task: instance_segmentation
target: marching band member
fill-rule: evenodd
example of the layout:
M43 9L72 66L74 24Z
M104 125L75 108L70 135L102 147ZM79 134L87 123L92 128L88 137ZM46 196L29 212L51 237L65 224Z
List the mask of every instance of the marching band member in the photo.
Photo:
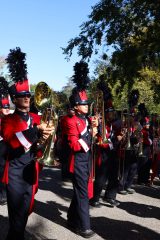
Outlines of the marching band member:
M153 137L153 141L152 156L152 164L151 171L152 169L151 176L151 184L152 186L155 178L155 177L159 177L160 178L159 172L160 168L160 144L159 137L160 139L159 122L159 118L158 114L152 114L151 127L151 129Z
M0 77L0 179L2 179L5 163L7 151L7 147L3 140L2 136L1 135L1 121L4 116L8 115L10 111L10 107L9 100L8 91L6 87L7 83L4 77ZM5 204L7 200L6 195L5 183L4 185L1 181L0 184L0 204Z
M24 233L29 214L32 210L33 205L34 195L37 190L39 165L34 161L36 142L41 133L45 140L51 133L52 129L48 129L45 123L40 124L40 119L38 115L29 113L30 103L30 95L28 81L26 75L27 75L26 66L24 63L26 54L21 52L20 47L15 49L11 50L6 60L7 61L13 82L9 86L9 92L12 100L15 105L15 112L3 118L2 125L2 135L6 144L8 145L8 154L4 173L3 180L7 185L7 202L9 218L9 230L6 240L24 240Z
M73 89L72 95L70 97L70 102L75 111L75 115L72 117L67 119L66 124L66 133L68 138L68 142L71 152L69 158L69 169L72 174L73 191L73 195L69 209L68 208L67 218L69 228L73 229L76 233L86 238L93 237L94 233L91 229L90 223L89 208L89 192L88 188L89 184L89 178L91 167L91 140L90 123L87 117L88 109L88 104L89 104L85 89L86 88L87 70L87 66L85 62L80 62L75 64L75 73L74 79L77 84L77 87ZM76 76L78 79L76 80Z
M107 185L105 193L103 200L109 204L114 207L119 205L119 203L116 199L116 197L118 189L118 160L117 149L118 135L114 128L115 115L115 111L112 105L112 102L111 95L108 89L102 80L99 85L98 87L103 91L103 95L105 107L102 111L106 112L105 113L104 119L102 119L102 123L99 127L99 129L97 137L97 151L98 155L96 161L96 170L94 186L94 195L92 199L90 201L90 205L94 207L100 207L100 203L99 201L101 193L103 188L107 181ZM103 126L104 124L104 128L103 130ZM103 122L104 120L105 124ZM103 112L102 115L103 117Z
M139 91L135 89L131 91L131 92L128 99L129 111L126 112L126 139L124 147L124 154L122 154L121 159L121 177L119 183L119 193L124 195L129 194L133 194L135 191L132 187L135 175L137 174L137 167L138 157L139 143L138 143L140 136L141 126L138 121L138 119L136 113L136 107L138 102L139 96Z
M137 132L141 131L141 126L140 128L139 123L136 118L136 117L132 115L128 115L127 118L129 118L130 124L128 131L127 129L129 136L128 140L129 142L129 149L127 146L127 140L124 148L124 155L121 156L121 177L119 183L119 193L124 195L128 194L132 194L136 192L135 191L132 187L133 182L135 177L137 173L138 153L139 149L139 142L138 144L139 138L139 134L141 134ZM138 137L137 135L138 133Z
M151 157L151 153L152 139L152 135L150 129L150 121L149 117L145 117L142 121L141 119L141 125L143 126L142 130L143 140L143 155L145 156L142 161L142 159L140 159L138 166L138 184L148 184L150 183L149 178L150 180L150 176L151 162L152 164Z

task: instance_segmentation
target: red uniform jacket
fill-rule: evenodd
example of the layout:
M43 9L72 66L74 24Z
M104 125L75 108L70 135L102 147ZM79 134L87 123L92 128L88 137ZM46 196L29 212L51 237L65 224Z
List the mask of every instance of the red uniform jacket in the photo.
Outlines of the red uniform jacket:
M74 173L75 153L76 152L82 153L83 154L83 158L86 158L86 161L89 161L89 155L87 154L89 150L90 152L91 146L91 141L84 137L86 133L90 136L91 136L87 126L88 125L88 121L85 119L80 118L75 115L71 118L67 117L65 120L65 134L67 134L68 142L71 152L69 158L69 168L70 172ZM91 178L89 178L88 190L88 194L89 198L92 198L93 194L93 182Z
M150 137L149 131L144 127L142 130L143 138L143 144L149 146L153 145L152 144L152 141Z
M82 134L87 131L87 127L86 122L82 119L81 119L76 116L71 117L73 118L67 118L66 121L66 133L68 137L68 143L72 151L69 159L70 163L70 172L74 172L74 152L78 152L82 150L84 152L88 152L90 148L90 146L88 146L87 142L84 141L81 137Z
M18 149L18 148L23 146L25 151L29 151L33 143L34 143L36 134L35 135L36 127L34 132L33 128L34 130L33 126L41 124L40 123L40 116L37 115L32 113L29 113L30 117L28 122L24 121L18 114L14 113L10 114L3 118L2 123L2 133L4 141L5 142L14 150ZM34 194L35 194L38 188L38 176L40 169L38 162L36 162L35 165L35 172L34 170L35 179L33 187L32 197L30 211L32 211L33 202L34 198ZM4 173L2 180L4 183L8 184L8 180L9 180L8 176L9 164L9 160L13 158L10 155L6 161L6 163ZM31 126L32 124L32 131L30 131L29 126Z

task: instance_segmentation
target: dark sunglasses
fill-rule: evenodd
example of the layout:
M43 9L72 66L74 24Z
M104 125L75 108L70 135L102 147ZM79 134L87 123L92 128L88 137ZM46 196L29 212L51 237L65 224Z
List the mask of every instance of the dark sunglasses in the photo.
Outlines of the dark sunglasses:
M16 96L16 98L31 98L31 95L29 94L24 94Z

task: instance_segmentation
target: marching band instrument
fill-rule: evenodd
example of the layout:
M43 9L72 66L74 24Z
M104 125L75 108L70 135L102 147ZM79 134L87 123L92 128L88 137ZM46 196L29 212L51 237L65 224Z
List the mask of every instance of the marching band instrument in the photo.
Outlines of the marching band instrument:
M43 153L43 154L39 159L38 157L37 161L47 166L54 166L55 160L56 160L54 155L54 144L56 135L56 131L58 123L58 117L53 107L53 98L52 91L49 87L45 82L41 82L37 84L35 91L34 101L35 105L40 112L42 112L42 115L41 122L47 123L47 127L54 126L54 128L55 128L53 132L48 138L47 140L43 139L43 137L40 138L37 143L38 146L42 147Z
M131 135L131 131L130 127L131 129L130 120L130 115L129 113L128 113L127 117L128 115L127 120L127 130L126 135L127 133L126 139L127 137L126 141L127 139L126 150L131 150L132 148L131 147L131 143L130 139Z
M98 115L95 111L95 102L92 102L90 105L90 114L89 116L91 120L92 137L91 149L92 157L92 175L91 173L92 177L91 175L93 181L95 180L95 176L96 162L96 148L95 144L96 140L97 129L98 123Z
M138 156L141 157L143 157L143 135L144 134L140 133L139 146Z
M133 149L131 147L130 136L131 138L131 132L130 127L131 129L130 118L130 114L129 114L127 109L124 109L121 114L121 121L122 125L121 128L122 138L120 146L121 144L121 148L126 149L124 150L129 150Z
M107 142L106 133L106 124L105 117L105 113L104 100L102 103L102 143L106 143Z
M138 157L141 158L145 157L143 153L143 138L142 127L140 123L138 123L138 126L137 124L136 129L134 133L134 134L137 139L138 143L137 147L138 145Z

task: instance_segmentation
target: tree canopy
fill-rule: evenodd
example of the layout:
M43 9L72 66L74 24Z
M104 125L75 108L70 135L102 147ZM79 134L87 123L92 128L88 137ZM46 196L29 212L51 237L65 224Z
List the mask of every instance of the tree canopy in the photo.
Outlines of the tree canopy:
M159 16L160 2L156 0L150 0L146 1L140 0L102 0L93 7L88 21L84 22L80 27L81 30L79 36L71 39L68 43L67 47L63 49L63 53L69 58L71 57L73 49L77 46L77 53L84 59L90 59L92 55L98 53L98 46L103 46L106 50L103 57L106 58L107 49L109 49L112 45L113 53L111 61L114 66L118 66L118 70L125 76L133 76L145 65L155 66L155 67L159 66L160 42L159 44L160 34L160 21Z
M80 27L81 31L78 37L73 38L68 42L68 46L65 48L63 48L65 54L69 57L72 55L72 51L74 47L78 47L77 51L78 55L85 59L90 58L92 54L98 53L98 49L95 49L97 45L103 45L107 47L112 46L114 47L115 51L120 50L126 49L134 46L135 47L143 49L145 47L143 51L144 59L147 54L151 57L156 58L156 54L160 53L160 46L159 42L160 32L160 25L159 16L160 2L156 0L150 0L146 1L140 0L101 0L92 8L92 12L89 16L89 20L83 23ZM127 48L125 47L127 42Z
M67 47L62 49L68 60L71 57L74 49L76 49L78 55L84 60L90 60L92 56L98 54L100 49L103 49L103 54L100 59L106 61L106 65L103 69L106 73L106 78L115 92L119 89L121 96L123 91L131 91L136 85L140 87L146 83L152 93L152 98L153 104L156 103L160 96L160 83L159 79L160 63L160 19L159 17L160 1L154 0L102 0L92 7L92 11L88 17L88 21L84 22L80 27L80 31L79 36L71 39L68 43ZM116 85L118 89L114 89ZM109 56L108 52L111 52Z

